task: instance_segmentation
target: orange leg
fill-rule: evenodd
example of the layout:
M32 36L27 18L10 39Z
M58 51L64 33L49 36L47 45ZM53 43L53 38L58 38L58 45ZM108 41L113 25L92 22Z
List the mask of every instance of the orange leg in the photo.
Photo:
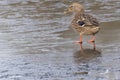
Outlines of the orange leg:
M95 37L96 36L92 35L92 39L87 42L91 43L95 42Z
M95 36L93 35L91 40L88 41L88 42L93 44L93 49L95 50L96 49L95 40Z
M76 41L76 43L81 43L82 45L82 35L80 35L80 37L79 41Z
M82 35L80 35L80 37L79 41L77 41L75 42L80 44L80 49L83 50L82 43Z
M94 41L93 44L93 49L96 50L96 46Z
M82 52L83 50L82 43L78 43L80 44L80 48Z

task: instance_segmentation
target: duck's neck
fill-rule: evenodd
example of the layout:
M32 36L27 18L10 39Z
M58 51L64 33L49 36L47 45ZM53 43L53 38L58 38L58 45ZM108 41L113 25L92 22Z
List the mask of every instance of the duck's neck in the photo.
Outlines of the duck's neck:
M79 18L85 13L83 12L76 12L74 18L78 19Z

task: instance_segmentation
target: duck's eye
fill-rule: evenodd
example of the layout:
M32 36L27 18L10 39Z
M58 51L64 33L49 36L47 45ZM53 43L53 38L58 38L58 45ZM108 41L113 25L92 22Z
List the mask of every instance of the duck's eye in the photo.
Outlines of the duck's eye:
M73 8L73 6L70 6L70 8Z
M71 7L69 7L69 10L73 10L73 8Z
M71 7L73 7L72 5Z

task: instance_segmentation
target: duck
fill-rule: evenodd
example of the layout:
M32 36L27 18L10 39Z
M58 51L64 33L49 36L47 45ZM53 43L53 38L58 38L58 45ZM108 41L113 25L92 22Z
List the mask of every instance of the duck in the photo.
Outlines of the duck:
M75 2L75 3L70 4L68 7L66 11L64 11L65 14L72 13L74 13L74 16L72 20L71 24L70 24L73 29L80 34L80 37L78 41L75 42L82 44L83 42L83 38L82 40L83 35L90 35L93 37L89 40L88 41L89 43L93 43L94 45L94 50L96 48L95 45L95 35L100 31L99 22L93 15L86 13L84 8L83 5L80 4ZM82 46L81 47L82 49Z

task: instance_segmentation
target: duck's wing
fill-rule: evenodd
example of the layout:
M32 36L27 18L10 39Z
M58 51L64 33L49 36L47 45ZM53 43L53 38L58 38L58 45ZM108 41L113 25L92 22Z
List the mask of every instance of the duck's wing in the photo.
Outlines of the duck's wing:
M91 15L87 14L83 14L82 16L81 14L81 19L79 23L85 23L83 24L90 26L88 25L99 26L99 23L97 19Z

